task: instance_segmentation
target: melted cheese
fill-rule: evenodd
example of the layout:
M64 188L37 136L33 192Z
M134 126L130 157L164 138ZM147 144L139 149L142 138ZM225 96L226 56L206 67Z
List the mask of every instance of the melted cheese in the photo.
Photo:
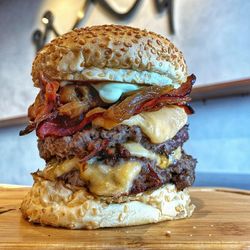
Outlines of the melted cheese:
M144 157L156 161L157 166L163 169L166 169L169 165L174 163L175 161L180 159L182 155L181 148L180 146L169 155L168 156L164 155L157 154L143 147L141 144L133 142L129 142L122 145L129 151L132 156L140 157Z
M116 126L120 124L118 123L113 121L113 120L105 118L101 116L96 118L92 121L92 125L99 127L102 127L108 130L110 130Z
M175 136L178 131L187 123L187 115L183 108L176 106L170 105L172 106L164 107L158 111L150 112L144 112L140 114L133 116L129 119L121 123L126 125L131 126L135 125L140 127L145 134L149 137L152 143L161 143Z
M83 163L81 163L80 159L75 157L71 159L66 160L60 163L55 162L47 165L45 169L42 172L42 176L47 179L52 180L56 180L56 178L74 169L78 169L80 172L80 177L84 182L88 183L88 188L93 194L105 196L113 196L128 192L132 185L135 178L137 177L141 170L141 164L136 161L124 162L114 167L109 166L96 161L93 157L83 168ZM151 159L156 161L158 166L164 169L166 168L175 161L181 158L181 148L179 147L168 156L162 155L157 154L151 151L146 149L138 143L129 142L122 145L129 151L132 156L143 157Z
M176 134L187 122L187 115L184 109L174 105L170 105L157 111L151 112L143 112L128 119L123 121L121 124L124 124L130 126L139 126L142 130L150 139L152 143L161 143L169 139L173 138ZM102 127L109 130L120 124L108 119L102 117L98 117L92 121L92 125L99 127Z
M133 181L140 172L141 170L141 164L135 161L125 162L117 166L113 167L90 160L83 168L79 158L75 158L66 160L61 163L56 163L50 164L43 170L42 175L45 178L51 180L56 180L56 178L70 171L75 168L80 170L80 178L88 184L88 188L93 194L107 196L112 196L117 195L128 192L132 185Z
M81 179L89 183L88 187L91 192L98 195L108 196L112 196L117 195L128 192L135 178L141 170L141 164L138 162L126 162L114 167L112 167L102 164L96 163L92 164L88 164L85 171L81 172Z
M64 162L59 163L55 162L47 165L44 169L42 173L42 175L46 178L50 180L54 180L58 177L72 170L73 168L80 169L82 164L81 165L80 159L75 157L75 158L70 159L62 161Z
M162 168L167 168L169 164L169 162L168 158L164 155L160 155L148 150L141 145L141 144L133 142L129 142L122 145L129 151L132 156L140 157L144 157L149 159L151 160L155 160L158 166Z

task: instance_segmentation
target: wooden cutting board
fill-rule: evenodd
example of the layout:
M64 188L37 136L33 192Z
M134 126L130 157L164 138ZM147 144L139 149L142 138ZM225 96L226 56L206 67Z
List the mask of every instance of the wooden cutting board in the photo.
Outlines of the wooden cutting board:
M28 248L33 249L95 249L99 248L110 249L123 249L127 248L146 249L250 249L250 191L237 190L214 188L193 188L190 190L193 203L197 206L192 218L183 220L164 222L149 225L120 228L91 230L71 230L61 229L30 224L22 218L19 209L20 203L28 188L6 188L0 187L0 249L24 249Z

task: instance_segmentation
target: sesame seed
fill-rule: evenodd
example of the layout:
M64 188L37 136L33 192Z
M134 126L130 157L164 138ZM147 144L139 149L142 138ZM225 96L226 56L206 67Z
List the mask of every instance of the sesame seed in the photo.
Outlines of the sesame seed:
M120 45L122 43L120 41L116 41L112 44L116 45Z
M128 47L132 47L132 44L129 42L124 42L124 46Z
M91 50L89 48L85 48L83 51L87 54L90 54Z
M85 40L81 39L80 41L79 39L79 44L82 45L84 45L86 43Z
M153 48L152 47L151 52L152 54L156 54L156 50Z
M97 39L93 39L91 42L92 44L93 42L93 44L97 42Z
M140 61L137 57L135 60L136 65L137 64L141 63L140 62Z
M112 54L112 49L111 48L107 48L105 52L104 53L105 55L109 55Z
M157 39L156 41L158 45L161 45L162 44L160 40Z
M148 40L147 43L149 46L152 46L152 41L150 40Z
M101 52L99 51L95 51L95 54L94 54L96 58L100 58L101 56Z
M122 55L121 54L117 52L117 53L114 54L118 57L121 57Z
M119 65L119 61L115 59L112 59L111 62L112 65Z
M123 47L123 48L120 49L121 51L126 52L128 51L128 49Z

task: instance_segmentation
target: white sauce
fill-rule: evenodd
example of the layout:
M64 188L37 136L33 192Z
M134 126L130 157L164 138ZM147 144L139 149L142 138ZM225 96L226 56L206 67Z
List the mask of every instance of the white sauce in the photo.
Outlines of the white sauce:
M112 82L110 83L92 84L92 85L98 92L100 97L104 102L109 103L113 103L119 100L119 99L123 93L125 93L139 89L139 86L135 84L123 83L112 83Z

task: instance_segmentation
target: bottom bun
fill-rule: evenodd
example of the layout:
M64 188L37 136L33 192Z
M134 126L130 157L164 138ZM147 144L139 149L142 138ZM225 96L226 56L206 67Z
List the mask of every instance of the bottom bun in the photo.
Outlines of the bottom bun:
M79 229L83 228L92 229L104 227L118 227L160 222L166 220L171 220L185 218L191 216L195 206L190 203L190 197L187 189L181 191L177 191L175 185L171 184L167 184L156 190L151 191L129 196L121 203L109 203L104 197L100 198L94 196L82 189L73 191L69 188L65 187L61 182L53 182L39 178L35 178L35 183L24 199L21 205L21 211L24 217L31 222L58 227L64 227L72 229Z

